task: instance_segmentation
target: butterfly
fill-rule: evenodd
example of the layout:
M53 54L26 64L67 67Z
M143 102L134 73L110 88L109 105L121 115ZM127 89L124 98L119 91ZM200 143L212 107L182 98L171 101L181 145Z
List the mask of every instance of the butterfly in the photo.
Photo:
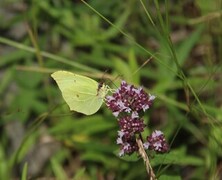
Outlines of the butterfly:
M86 115L90 115L95 113L98 111L102 104L105 97L109 90L109 87L103 83L99 83L92 79L88 77L76 74L66 71L57 71L51 74L52 77L56 82L60 90L65 101L68 105L70 109L70 110L82 113Z

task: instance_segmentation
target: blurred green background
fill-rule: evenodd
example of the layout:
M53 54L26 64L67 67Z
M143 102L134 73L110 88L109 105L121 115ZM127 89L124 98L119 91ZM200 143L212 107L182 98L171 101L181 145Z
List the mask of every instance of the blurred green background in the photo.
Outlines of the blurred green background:
M78 179L124 179L128 180L139 179L147 179L146 170L142 160L135 155L131 157L119 158L117 155L119 148L116 144L118 125L116 120L104 105L95 115L86 116L70 111L65 103L57 86L50 76L52 72L61 69L88 76L98 81L107 76L107 84L114 88L118 86L120 77L128 82L138 86L143 86L148 92L157 96L151 109L146 113L145 118L147 126L143 136L148 135L154 128L162 130L171 146L171 151L167 154L150 156L151 162L158 179L222 179L222 95L222 1L218 0L154 1L131 0L125 1L114 0L110 1L94 0L85 1L77 0L0 0L0 7L0 176L1 180L14 179Z

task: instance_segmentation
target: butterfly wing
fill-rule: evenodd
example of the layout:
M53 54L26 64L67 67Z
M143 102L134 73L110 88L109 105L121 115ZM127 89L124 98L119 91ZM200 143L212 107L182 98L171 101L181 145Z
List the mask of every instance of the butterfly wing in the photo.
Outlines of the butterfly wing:
M98 111L98 110L101 106L103 102L103 97L99 97L97 91L98 87L98 83L92 79L91 79L87 77L71 73L72 72L64 71L57 71L51 75L56 82L58 86L62 93L62 95L64 99L69 106L71 110L79 112L88 115L90 115Z

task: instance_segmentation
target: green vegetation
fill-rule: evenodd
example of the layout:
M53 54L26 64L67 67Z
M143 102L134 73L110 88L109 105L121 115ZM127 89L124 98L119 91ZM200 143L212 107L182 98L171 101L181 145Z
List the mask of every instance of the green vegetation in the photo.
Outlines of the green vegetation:
M5 180L19 178L23 180L33 177L40 177L62 179L124 179L128 180L141 179L147 179L147 175L143 160L135 155L122 158L118 157L119 147L116 143L118 124L112 114L104 105L95 115L87 116L74 112L70 112L50 74L57 70L66 70L92 78L98 81L105 78L107 83L113 88L119 87L120 78L137 86L143 86L149 92L157 97L149 111L145 115L147 126L144 133L148 134L155 129L159 129L164 132L171 147L169 154L150 154L151 164L158 179L222 179L222 153L222 61L222 4L221 0L167 1L156 1L134 0L122 1L114 0L110 1L94 0L90 1L34 0L27 1L17 0L1 0L0 5L0 150L0 179Z

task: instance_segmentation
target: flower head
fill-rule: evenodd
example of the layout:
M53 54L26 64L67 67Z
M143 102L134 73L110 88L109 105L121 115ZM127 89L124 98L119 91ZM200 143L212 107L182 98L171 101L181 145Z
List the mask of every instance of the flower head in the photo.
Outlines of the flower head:
M141 111L145 112L150 106L155 98L156 97L149 94L149 95L140 87L141 88L136 88L135 86L127 84L124 80L123 82L122 80L120 88L117 89L115 93L111 96L107 96L105 100L107 105L109 109L111 109L115 117L118 117L120 113L130 113L137 114Z
M124 156L125 154L129 155L136 151L138 151L138 146L137 144L134 136L126 136L126 133L122 131L118 131L117 145L118 144L120 145L120 149L119 156Z
M144 147L147 149L153 150L157 152L165 153L165 152L169 151L169 146L166 141L164 134L160 131L159 130L155 130L151 135L147 137L147 141L148 142L144 143Z
M125 138L127 138L131 136L135 136L133 135L138 134L144 131L145 124L144 123L142 119L138 118L133 118L130 116L125 116L120 119L119 120L119 126L122 132L126 133L124 134Z

